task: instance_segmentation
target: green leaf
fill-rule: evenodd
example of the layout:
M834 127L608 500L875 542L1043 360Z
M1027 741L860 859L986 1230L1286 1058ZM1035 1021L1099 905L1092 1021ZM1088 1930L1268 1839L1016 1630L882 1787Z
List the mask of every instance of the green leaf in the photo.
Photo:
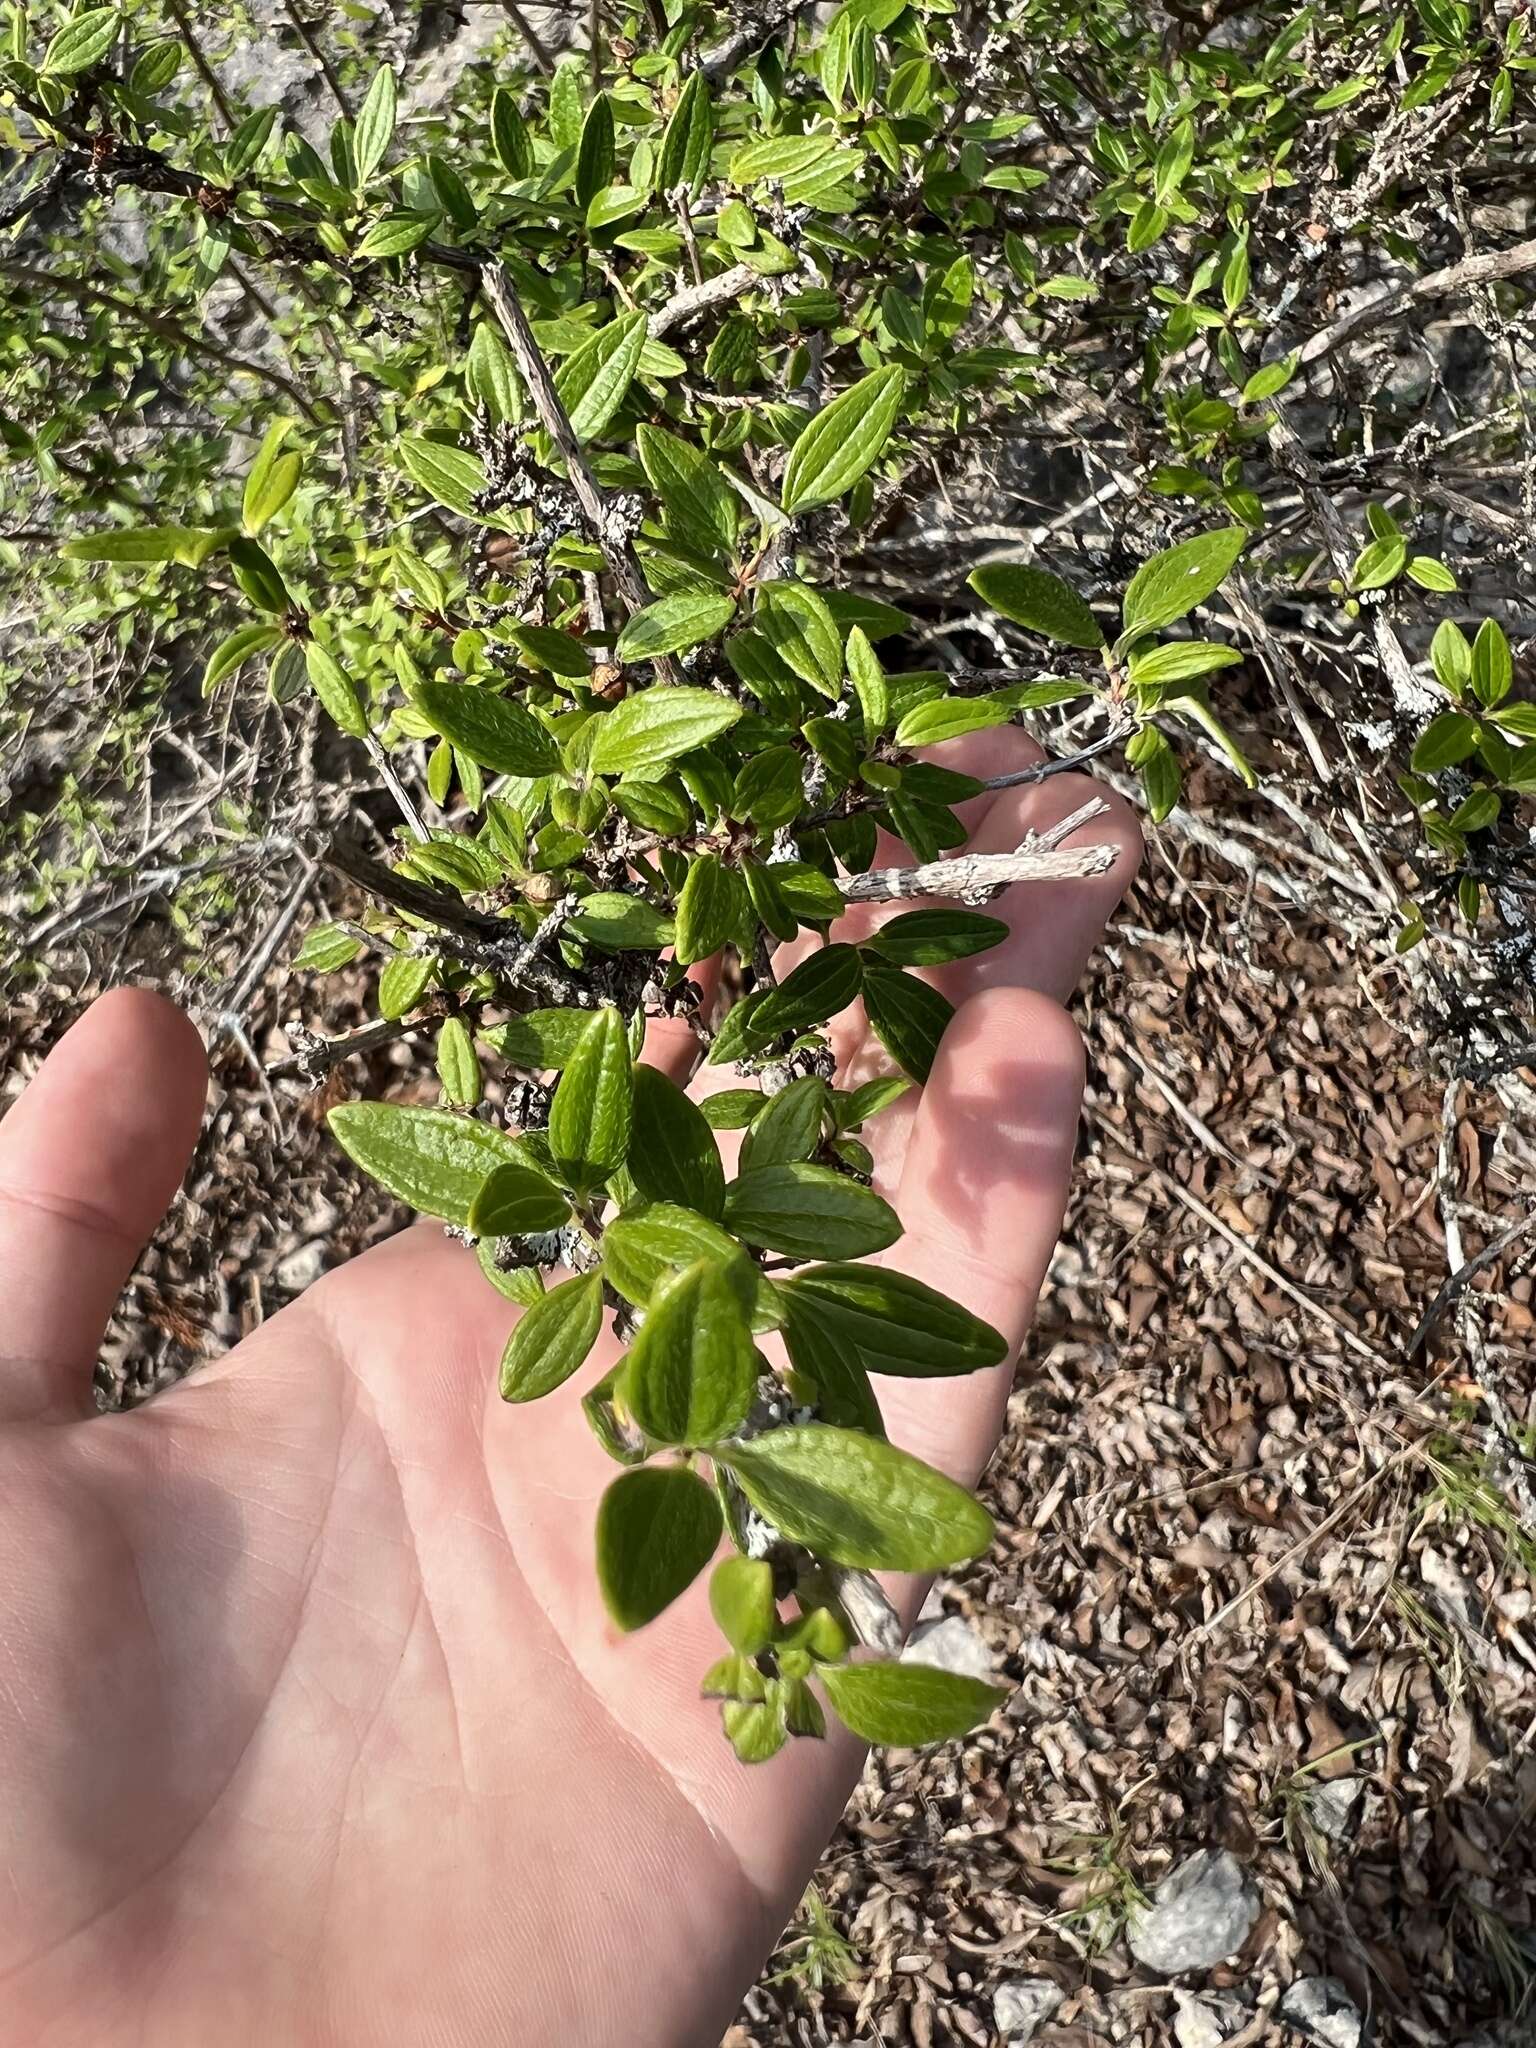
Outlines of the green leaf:
M496 1167L484 1181L469 1209L468 1228L479 1236L523 1236L557 1230L571 1221L571 1207L566 1195L544 1176L519 1162L507 1161Z
M342 926L328 923L312 927L306 935L293 963L296 969L324 972L332 972L349 964L360 956L364 950L362 943Z
M800 1313L820 1323L831 1337L848 1348L868 1373L887 1376L926 1377L966 1374L1001 1363L1009 1355L1008 1341L994 1328L939 1292L902 1273L860 1264L817 1265L781 1284L781 1293L790 1299L790 1323Z
M795 582L772 581L760 586L754 616L756 627L791 671L833 700L840 694L844 668L842 636L824 597L806 586Z
M357 117L353 137L353 154L357 189L361 189L384 158L395 132L397 107L397 88L393 71L386 65L376 71Z
M332 1109L326 1121L345 1154L395 1196L422 1212L466 1228L473 1203L488 1175L499 1165L509 1161L527 1165L526 1153L512 1136L483 1123L440 1109L373 1102L351 1102Z
M245 596L259 608L274 613L285 613L292 608L292 602L281 575L272 559L258 542L241 534L228 540L228 553L237 584Z
M266 651L282 642L284 637L281 626L256 623L238 628L224 639L209 658L202 680L202 696L210 696L218 684L258 653Z
M45 75L56 77L69 76L90 69L109 51L119 31L121 18L116 8L104 7L87 10L74 16L52 38L43 57L41 69Z
M633 1125L627 1169L641 1194L655 1201L678 1204L718 1221L723 1212L725 1188L724 1170L712 1127L698 1105L657 1068L641 1064L635 1067Z
M965 1489L881 1438L819 1422L775 1429L747 1442L723 1446L714 1454L732 1473L751 1502L790 1540L838 1563L878 1570L925 1571L968 1560L984 1550L994 1534L990 1515Z
M714 1491L694 1474L678 1467L647 1467L622 1474L606 1489L599 1507L596 1533L598 1578L604 1602L615 1624L627 1631L640 1628L661 1614L693 1581L713 1557L722 1533L721 1509Z
M641 775L707 743L741 719L743 707L730 698L700 687L654 685L631 695L603 717L592 744L589 763L593 773Z
M714 133L714 121L707 80L701 70L692 71L678 98L663 135L657 166L657 187L663 197L680 185L686 187L689 198L697 198L707 174Z
M393 211L373 222L357 245L355 253L359 259L385 259L409 253L429 237L437 223L437 213Z
M735 545L741 504L721 473L704 453L678 436L647 422L641 422L636 431L636 446L644 471L665 507L669 532L684 546L708 559L729 552Z
M592 1017L592 1011L566 1008L544 1008L526 1012L501 1024L484 1028L480 1034L498 1055L512 1065L534 1072L563 1069L582 1038Z
M765 1560L733 1555L718 1562L712 1575L709 1590L711 1611L723 1635L740 1657L753 1658L772 1642L778 1623L773 1567Z
M945 1029L954 1014L953 1005L937 990L914 975L869 964L865 968L863 989L865 1006L870 1025L883 1046L912 1078L926 1082Z
M581 1191L595 1188L624 1161L630 1144L633 1110L633 1068L623 1017L615 1006L607 1005L595 1012L567 1062L551 1103L547 1138L555 1161L568 1180Z
M305 643L305 662L309 680L324 709L341 731L355 738L366 738L368 730L367 721L356 687L332 654L316 640Z
M513 360L499 331L488 320L477 324L466 360L466 376L474 396L500 424L516 424L521 417L522 401L521 386ZM583 654L581 667L574 672L585 676L591 663ZM513 629L512 638L518 639L518 629Z
M534 167L533 149L526 124L517 106L514 96L504 88L499 87L493 92L490 120L492 147L501 166L514 181L521 181L530 175Z
M871 372L821 410L796 439L785 471L781 503L788 516L833 502L864 475L881 453L889 437L903 399L906 375L899 367L889 366Z
M785 1032L800 1032L830 1021L859 996L863 971L857 947L839 943L825 946L808 956L755 1007L751 1022L751 1040L760 1045Z
M535 778L549 774L560 767L560 749L552 733L518 701L498 696L481 685L430 681L420 684L413 695L416 706L439 733L464 755L497 773Z
M620 662L648 659L688 650L714 638L729 622L737 608L731 596L715 596L693 591L682 591L648 605L629 620L618 637L614 653Z
M500 1394L505 1401L520 1403L543 1397L564 1383L586 1362L601 1329L603 1310L601 1275L595 1271L552 1288L523 1313L509 1337L500 1365Z
M814 1075L797 1079L761 1104L743 1145L740 1159L741 1171L811 1159L820 1146L830 1095L825 1081Z
M586 63L583 57L567 55L558 63L549 91L547 120L550 137L558 151L574 150L579 141L586 96Z
M903 715L897 727L895 737L898 746L911 750L936 745L974 731L987 729L1007 723L1013 712L1009 704L971 698L946 698L933 699L914 706Z
M674 928L673 921L639 896L617 892L597 892L583 899L579 913L570 919L565 929L607 951L655 951L672 943Z
M600 330L565 362L555 380L557 394L565 408L578 442L587 442L603 432L615 417L627 394L646 342L646 314L636 312L625 314Z
M1431 645L1431 660L1435 676L1452 695L1460 695L1471 681L1473 672L1471 648L1460 628L1452 620L1443 620L1436 629Z
M430 955L399 953L392 956L383 967L379 977L376 1000L382 1018L393 1020L405 1016L420 1003L435 972L435 963Z
M881 1661L823 1666L817 1674L838 1717L854 1733L870 1743L909 1748L959 1737L986 1721L1008 1695L1006 1690L965 1675L917 1663Z
M627 1209L607 1225L603 1237L604 1275L614 1288L637 1307L647 1308L655 1289L673 1272L703 1259L729 1263L739 1259L741 1246L718 1225L691 1208L655 1201ZM757 1286L750 1313L754 1330L775 1328L783 1317L779 1297L767 1279L751 1267Z
M462 1017L450 1016L440 1025L436 1047L436 1063L444 1097L451 1106L467 1108L475 1106L481 1098L482 1079L472 1036ZM547 1191L548 1183L539 1179L539 1185ZM471 1224L477 1231L483 1226Z
M890 696L884 669L864 629L856 625L849 633L846 649L847 668L854 685L868 737L872 740L881 735L891 723Z
M397 451L401 465L413 481L438 503L463 516L474 517L473 501L486 487L485 469L479 458L467 450L447 446L421 437L405 436L397 442Z
M1131 681L1140 686L1154 687L1185 680L1239 663L1244 659L1240 650L1222 644L1199 641L1178 641L1165 643L1131 659L1129 671Z
M1461 712L1447 711L1434 718L1415 744L1410 765L1415 773L1430 774L1465 760L1475 751L1477 744L1477 727L1470 717Z
M1454 573L1442 562L1434 557L1419 555L1409 557L1404 570L1409 579L1421 587L1439 593L1454 593L1458 587Z
M1181 772L1178 758L1164 737L1155 727L1147 725L1135 734L1126 749L1126 760L1139 771L1142 781L1150 815L1154 822L1161 822L1177 804L1181 788Z
M619 1384L620 1398L646 1436L661 1444L704 1449L736 1430L746 1418L755 1388L755 1353L748 1328L741 1287L733 1283L729 1263L702 1259L671 1277L653 1293L644 1322L630 1349ZM749 1295L754 1282L748 1273L745 1284ZM739 1253L734 1264L747 1264Z
M1246 404L1260 403L1278 394L1291 380L1298 365L1298 356L1294 352L1283 359L1264 365L1245 381L1241 393L1242 402Z
M291 419L279 417L268 430L245 480L242 507L242 519L247 534L254 536L284 507L297 487L301 473L301 458L295 453L283 454L283 444L297 423Z
M788 823L798 815L804 801L801 755L788 745L767 748L749 758L738 773L727 809L732 818L750 819L766 831Z
M775 1699L761 1703L747 1703L728 1699L722 1707L722 1725L739 1762L750 1764L767 1762L783 1748L788 1738L787 1719L787 1702L776 1692Z
M735 869L727 868L715 855L706 853L692 861L677 901L676 915L675 958L686 966L711 957L750 926L750 905L742 879Z
M67 559L128 565L175 562L195 568L218 543L218 534L180 526L162 526L111 530L78 536L64 544L61 553Z
M599 193L611 183L615 164L615 133L612 106L606 94L599 92L586 112L578 148L575 178L576 202L584 211Z
M888 1247L901 1235L901 1223L888 1204L868 1188L828 1167L797 1162L754 1168L741 1174L726 1191L725 1221L728 1229L750 1245L800 1258L855 1259Z
M1062 579L1032 565L1000 563L974 570L968 578L969 585L986 604L1006 618L1061 645L1094 650L1104 644L1104 635L1087 603Z
M1246 527L1232 526L1205 532L1155 556L1138 571L1127 590L1123 607L1122 645L1174 622L1214 593L1232 569L1249 537Z
M778 1292L783 1312L783 1337L793 1370L790 1388L797 1399L815 1403L820 1421L882 1437L887 1433L869 1376L852 1345L827 1319L808 1311L806 1300L780 1287Z
M878 928L865 945L884 961L898 967L935 966L972 956L1002 943L1011 929L1004 921L969 911L933 908L901 914Z
M1404 571L1407 560L1407 540L1400 534L1393 534L1372 541L1358 555L1351 571L1350 586L1353 590L1369 590L1385 587Z
M1473 692L1480 703L1489 708L1497 707L1508 694L1513 684L1512 654L1508 640L1499 622L1490 617L1484 620L1473 644L1471 658L1471 683Z

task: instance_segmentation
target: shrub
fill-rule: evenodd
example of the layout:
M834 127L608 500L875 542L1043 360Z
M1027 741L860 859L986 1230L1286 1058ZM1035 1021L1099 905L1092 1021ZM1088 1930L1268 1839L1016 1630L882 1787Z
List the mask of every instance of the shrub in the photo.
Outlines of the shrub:
M1071 737L1038 774L1123 749L1157 821L1174 811L1192 748L1257 781L1223 685L1294 715L1321 774L1352 750L1397 768L1372 831L1408 889L1398 944L1416 946L1450 905L1492 932L1502 974L1536 983L1529 940L1536 707L1517 699L1499 580L1528 544L1536 461L1521 362L1536 241L1510 240L1529 102L1526 21L1437 0L1394 15L1356 5L1015 6L998 18L937 0L850 0L824 14L771 0L736 12L654 1L606 16L610 37L554 60L536 33L462 72L446 104L411 112L392 61L320 49L340 114L321 135L230 97L203 28L145 7L12 16L7 358L10 566L35 592L55 689L72 673L88 703L106 650L175 688L196 649L204 691L323 709L340 787L369 765L399 809L386 858L342 831L314 851L372 900L366 916L309 931L298 964L324 973L373 956L381 1025L435 1024L440 1108L346 1103L330 1119L340 1145L388 1189L470 1239L487 1282L524 1307L501 1368L509 1402L556 1395L615 1309L630 1348L582 1407L619 1467L597 1524L598 1578L621 1627L650 1621L732 1540L710 1586L727 1653L704 1681L748 1760L822 1728L811 1676L858 1733L902 1743L960 1732L997 1696L950 1674L848 1662L850 1610L889 1649L870 1570L935 1568L976 1554L990 1525L969 1495L884 1442L870 1373L968 1373L1002 1359L998 1334L918 1283L859 1264L901 1228L869 1183L862 1127L927 1072L950 1011L919 970L996 943L986 895L1021 874L1087 872L1099 855L1045 844L959 862L956 805L986 786L926 757L943 740L1049 712ZM938 475L955 488L1043 443L1108 473L1052 519L946 564L949 617L984 659L915 667L914 619L853 570ZM637 1057L647 1018L681 1015L740 1084L698 1106ZM1448 306L1468 322L1477 420L1462 426L1444 361L1383 346ZM825 932L847 901L931 896L862 944L820 944L776 982L770 943ZM835 1087L827 1025L860 995L894 1072L853 1091ZM349 1046L302 1036L294 1065L318 1078ZM490 1060L519 1130L476 1113ZM911 849L916 871L874 867L882 826ZM715 1131L746 1132L739 1171L727 1181ZM8 678L13 723L33 706L21 657ZM725 953L722 1005L692 971ZM790 1363L775 1375L754 1341L773 1330Z

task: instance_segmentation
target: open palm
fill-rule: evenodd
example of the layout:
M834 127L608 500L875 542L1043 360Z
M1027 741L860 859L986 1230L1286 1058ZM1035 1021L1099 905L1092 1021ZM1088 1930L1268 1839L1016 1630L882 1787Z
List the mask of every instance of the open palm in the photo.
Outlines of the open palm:
M697 1684L719 1647L700 1584L648 1631L621 1638L596 1600L591 1558L594 1505L613 1468L588 1434L573 1388L527 1409L498 1401L494 1371L513 1313L437 1228L414 1228L329 1275L215 1366L130 1415L88 1418L89 1370L116 1293L185 1168L203 1106L202 1050L189 1023L160 999L125 989L103 999L68 1036L0 1129L0 1942L0 2042L7 2048L205 2048L217 2043L704 2047L716 2041L788 1915L858 1772L859 1746L837 1735L750 1770L735 1761ZM1020 1341L1059 1224L1077 1111L1081 1049L1060 1007L1132 867L1136 828L1122 812L1087 829L1126 848L1108 877L1009 892L1010 941L937 977L960 1007L922 1097L872 1125L878 1179L907 1226L887 1260L943 1288ZM1009 1382L1005 1367L964 1382L884 1382L881 1397L893 1438L964 1479L976 1475L994 1443ZM972 846L996 851L1082 802L1085 785L1069 776L974 806ZM850 1011L837 1028L846 1072L866 1057L862 1020ZM647 1056L682 1063L686 1046L660 1030ZM615 1356L609 1341L587 1367L594 1379Z

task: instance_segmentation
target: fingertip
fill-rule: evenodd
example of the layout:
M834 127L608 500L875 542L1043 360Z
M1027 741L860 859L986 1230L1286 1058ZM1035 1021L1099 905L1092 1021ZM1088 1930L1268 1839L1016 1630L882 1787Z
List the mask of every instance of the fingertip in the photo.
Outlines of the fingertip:
M124 987L99 999L64 1036L0 1125L0 1292L5 1301L6 1347L16 1361L0 1391L0 1411L41 1414L56 1397L66 1407L82 1398L85 1385L66 1376L87 1366L99 1343L103 1326L131 1265L176 1191L197 1138L206 1092L207 1062L200 1036L179 1008L146 990Z

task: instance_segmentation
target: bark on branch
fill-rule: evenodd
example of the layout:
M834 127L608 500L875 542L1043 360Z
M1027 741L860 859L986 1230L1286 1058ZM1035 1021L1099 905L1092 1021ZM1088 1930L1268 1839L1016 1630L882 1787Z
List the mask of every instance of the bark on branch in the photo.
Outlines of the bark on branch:
M1481 253L1399 285L1358 306L1309 339L1300 347L1299 362L1304 365L1336 350L1419 303L1447 297L1465 288L1498 282L1536 269L1536 238L1501 251Z
M632 613L644 609L651 595L630 539L615 516L584 455L506 268L497 259L480 266L480 282L485 299L498 320L543 426L565 464L569 480L596 539L606 555L624 603Z
M1013 853L973 854L906 867L878 869L846 879L839 885L849 903L870 903L930 896L953 897L969 905L983 904L1016 882L1085 878L1109 872L1121 849L1110 843L1074 847L1063 844L1078 830L1107 813L1109 807L1097 797L1042 834L1029 833Z

